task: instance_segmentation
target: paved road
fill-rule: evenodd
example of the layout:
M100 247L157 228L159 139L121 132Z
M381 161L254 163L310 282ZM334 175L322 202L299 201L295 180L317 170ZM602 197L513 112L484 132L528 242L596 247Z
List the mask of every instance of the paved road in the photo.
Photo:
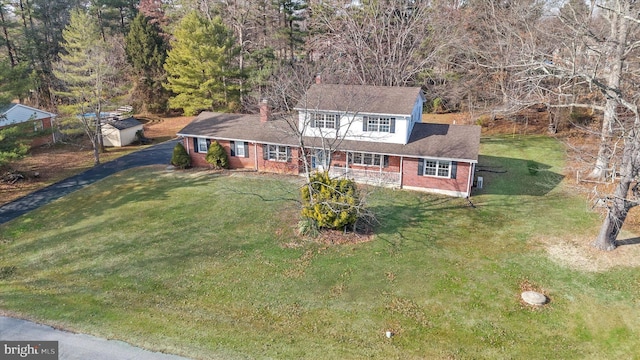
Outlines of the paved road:
M59 360L156 360L179 360L188 359L179 356L153 352L132 346L122 341L108 340L82 334L76 334L55 329L51 327L23 320L6 317L0 317L0 340L5 341L58 341Z
M0 207L0 225L38 208L79 189L120 171L136 167L143 166L161 164L169 164L172 154L173 148L178 140L171 140L124 156L112 161L99 165L84 172L68 178Z

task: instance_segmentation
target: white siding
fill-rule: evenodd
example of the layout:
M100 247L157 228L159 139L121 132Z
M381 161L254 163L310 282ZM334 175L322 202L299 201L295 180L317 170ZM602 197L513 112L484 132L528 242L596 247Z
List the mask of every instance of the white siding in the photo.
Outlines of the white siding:
M340 137L349 140L368 141L390 143L406 144L412 127L412 120L410 114L399 115L385 114L372 114L368 116L378 116L395 118L395 129L394 133L369 131L363 131L363 116L367 116L368 114L353 116L348 114L341 116L339 129L312 128L308 117L305 117L305 112L299 111L299 125L305 136L320 137L322 136L330 138ZM335 134L338 130L338 135Z
M112 126L108 124L103 124L102 127L103 141L105 146L110 146L119 147L128 145L132 143L136 140L136 132L143 129L143 124L122 130L119 130Z
M402 114L377 114L359 113L355 116L352 114L342 114L339 129L311 128L310 118L305 111L299 111L299 129L302 129L303 135L313 137L343 138L349 140L380 142L388 143L407 144L414 124L422 121L422 114L424 99L424 95L420 92L410 113ZM363 116L375 116L395 118L395 128L393 133L387 132L363 131Z

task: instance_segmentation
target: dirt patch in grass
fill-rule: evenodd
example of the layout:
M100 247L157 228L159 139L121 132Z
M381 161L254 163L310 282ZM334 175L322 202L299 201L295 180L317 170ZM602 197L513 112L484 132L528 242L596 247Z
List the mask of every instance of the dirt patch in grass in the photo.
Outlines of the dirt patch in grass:
M590 245L594 239L577 237L571 238L562 238L550 237L540 238L536 240L546 251L551 260L561 265L575 270L591 272L596 272L605 271L617 267L640 267L640 242L637 238L629 237L628 234L623 234L620 238L618 247L614 251L606 252L597 249Z
M10 202L23 196L87 169L91 167L93 163L93 155L92 151L83 147L72 145L56 145L54 146L44 146L32 149L30 155L19 161L11 163L7 168L16 170L26 174L25 179L18 181L14 183L0 182L0 205Z
M145 114L141 114L134 117L143 123L145 136L159 142L159 141L168 140L175 137L178 131L182 129L194 119L194 116L171 117L162 117L155 115Z

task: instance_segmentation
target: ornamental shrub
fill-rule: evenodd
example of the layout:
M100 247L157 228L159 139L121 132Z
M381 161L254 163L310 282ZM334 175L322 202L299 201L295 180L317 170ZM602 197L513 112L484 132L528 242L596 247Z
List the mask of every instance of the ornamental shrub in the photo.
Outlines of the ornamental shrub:
M309 219L315 223L317 228L334 229L344 229L349 226L354 227L359 215L361 206L358 191L354 181L347 179L330 179L328 172L316 172L310 178L310 183L302 187L301 191L302 203L303 203L302 214L303 219Z
M174 148L171 160L171 164L181 169L183 169L191 167L191 159L181 142L178 142Z
M215 169L221 169L225 168L225 169L229 167L229 163L226 151L217 141L213 141L210 145L205 158L208 163Z

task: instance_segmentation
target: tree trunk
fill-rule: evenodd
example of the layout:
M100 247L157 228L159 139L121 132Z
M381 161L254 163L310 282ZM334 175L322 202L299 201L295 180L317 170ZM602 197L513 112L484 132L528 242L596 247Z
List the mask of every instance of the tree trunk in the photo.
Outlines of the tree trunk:
M607 79L607 89L605 92L606 100L601 133L601 140L595 165L588 178L602 180L606 177L611 158L611 146L610 142L613 132L613 128L617 120L617 106L619 105L615 95L609 95L608 92L620 92L621 76L623 69L623 62L625 58L625 50L627 46L628 25L628 21L624 19L623 14L630 14L629 6L628 2L624 2L625 9L618 9L620 13L612 12L610 34L612 39L610 43L610 49L607 62L611 67L611 71Z
M596 239L592 245L600 250L609 251L616 249L616 240L625 221L631 207L625 199L627 195L630 185L629 178L625 177L618 185L616 189L616 197L608 209L607 214Z
M9 37L7 28L5 20L3 5L0 4L0 19L2 22L2 27L5 39L5 42L10 62L12 68L16 66L15 57L14 59L13 51Z

